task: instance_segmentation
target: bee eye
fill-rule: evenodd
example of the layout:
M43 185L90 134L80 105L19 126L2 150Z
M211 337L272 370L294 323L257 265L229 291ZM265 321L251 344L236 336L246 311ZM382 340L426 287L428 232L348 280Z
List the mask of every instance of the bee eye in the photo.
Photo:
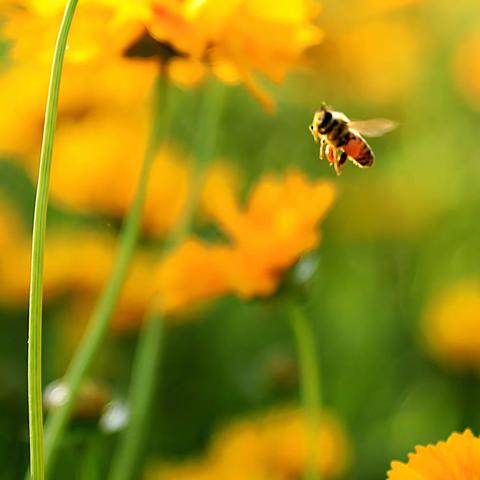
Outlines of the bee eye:
M319 123L319 127L322 128L326 127L329 124L333 117L331 112L327 111L325 111L323 116L320 122Z

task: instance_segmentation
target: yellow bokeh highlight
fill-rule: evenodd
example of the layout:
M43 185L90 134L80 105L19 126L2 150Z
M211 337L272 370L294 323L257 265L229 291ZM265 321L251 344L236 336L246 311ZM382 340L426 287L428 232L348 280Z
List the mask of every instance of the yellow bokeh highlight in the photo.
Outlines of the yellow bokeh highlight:
M480 367L480 280L468 279L452 284L436 294L430 301L425 311L422 327L427 346L434 356L448 365L455 367L472 368L476 369Z

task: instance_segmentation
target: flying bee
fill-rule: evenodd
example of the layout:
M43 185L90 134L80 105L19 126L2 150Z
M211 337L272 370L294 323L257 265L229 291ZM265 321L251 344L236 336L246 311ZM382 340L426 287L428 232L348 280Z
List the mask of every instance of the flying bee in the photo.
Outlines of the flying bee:
M334 111L323 105L320 110L316 111L309 129L317 144L320 140L320 159L327 158L328 162L334 166L337 175L341 174L343 166L348 158L360 168L372 167L374 161L374 155L372 149L362 135L373 137L377 137L392 130L398 125L389 119L375 119L364 121L350 121L343 113Z

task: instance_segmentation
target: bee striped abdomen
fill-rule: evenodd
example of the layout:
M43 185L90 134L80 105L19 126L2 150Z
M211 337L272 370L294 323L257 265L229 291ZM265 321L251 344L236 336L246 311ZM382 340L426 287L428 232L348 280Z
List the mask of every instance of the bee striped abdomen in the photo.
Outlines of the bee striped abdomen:
M354 162L363 167L370 167L374 162L374 156L373 152L370 147L367 143L361 136L351 132L349 132L348 138L343 149L345 152Z

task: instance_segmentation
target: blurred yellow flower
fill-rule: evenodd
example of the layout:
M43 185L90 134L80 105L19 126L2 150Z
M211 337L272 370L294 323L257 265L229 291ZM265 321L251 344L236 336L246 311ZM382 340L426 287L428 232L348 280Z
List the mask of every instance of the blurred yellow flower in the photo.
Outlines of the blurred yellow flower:
M355 11L357 13L370 17L378 15L384 15L393 11L414 5L425 2L423 0L354 0L352 7Z
M217 434L204 459L178 466L163 466L150 468L145 478L152 480L157 479L168 480L219 480L223 479L240 480L265 479L272 480L287 480L293 478L300 478L304 468L307 455L303 413L299 410L286 408L264 415L239 420L226 427ZM337 419L324 412L319 426L317 442L318 448L318 471L322 477L331 478L343 473L347 467L349 455L349 445L343 429Z
M44 275L44 297L46 302L68 293L71 307L68 319L82 324L81 320L92 307L112 268L116 245L115 237L109 233L90 229L54 230L48 233L46 240ZM4 303L14 306L26 305L28 298L30 274L30 240L13 212L0 207L0 227L4 228L5 235L0 236L0 245L2 252L0 259L0 298ZM121 296L114 320L114 327L120 329L137 327L149 302L157 289L152 279L158 259L156 254L147 252L142 249L135 256Z
M417 446L414 453L409 454L407 463L395 461L391 463L391 469L388 473L388 480L437 480L441 479L456 480L462 480L480 478L480 439L474 436L468 428L462 433L453 433L446 441L426 446Z
M47 300L65 293L77 292L81 293L90 292L96 292L105 279L110 267L115 244L113 237L92 231L62 231L47 234L46 241L44 275L44 296ZM25 233L17 239L2 256L0 282L0 296L4 297L10 304L26 304L28 297L30 274L30 241Z
M120 2L117 7L114 2L98 0L91 0L83 3L79 2L69 36L68 45L65 58L67 63L78 64L88 62L99 63L104 60L115 56L119 57L142 33L144 29L141 19L141 10L129 9L129 16L122 15L126 2ZM14 61L21 64L34 62L49 64L52 58L56 37L65 6L65 2L37 0L19 0L17 8L9 8L4 27L4 34L7 39L13 40L12 53ZM128 2L135 6L136 2Z
M453 73L456 84L459 91L474 109L480 110L480 34L477 27L474 31L470 32L461 40L454 53L453 62Z
M64 65L60 99L58 126L60 131L64 124L71 130L76 123L81 126L86 124L90 114L97 115L99 110L105 115L116 116L123 119L133 116L137 118L146 112L145 106L155 74L155 70L152 65L144 62L118 59L102 63L94 68L87 65ZM38 65L33 62L10 66L0 77L0 100L4 106L5 114L0 117L0 152L19 155L19 159L36 172L41 139L45 104L49 75L49 65ZM104 142L109 140L97 137L95 141ZM94 118L93 122L98 124L98 119ZM12 92L22 92L13 96Z
M227 258L227 252L225 248L206 245L195 239L187 239L161 262L157 276L157 285L160 296L160 307L163 311L172 312L193 304L220 296L228 291L228 284L225 270Z
M144 111L107 111L93 112L85 118L63 122L58 129L52 169L51 192L54 200L67 207L74 210L105 215L120 219L128 212L134 195L143 160L147 121ZM175 226L185 207L192 184L192 171L190 159L178 148L171 144L163 145L156 157L152 169L144 207L143 224L146 233L163 236ZM210 176L231 176L227 168L214 164L206 174L205 182L209 183Z
M288 479L301 477L308 455L308 435L305 429L305 421L303 411L296 409L285 408L270 413L264 416L237 422L223 430L217 437L212 446L210 455L214 462L234 470L236 465L239 470L245 463L252 466L251 471L264 474L260 478ZM319 422L316 442L318 449L316 456L317 462L317 468L322 477L334 477L344 472L348 463L349 449L345 433L338 420L324 411ZM253 476L244 478L257 478Z
M309 47L318 43L321 38L321 31L314 24L314 20L318 13L316 3L310 0L284 0L280 2L244 0L230 0L221 2L217 0L186 0L182 2L153 0L152 5L152 17L147 26L152 36L161 42L170 43L194 64L201 60L211 67L213 73L227 83L243 82L267 107L272 107L271 101L256 81L254 73L259 72L275 82L282 81L288 71L297 66L304 51Z
M70 208L81 211L102 213L120 217L127 211L134 193L136 180L140 172L147 131L147 119L143 112L126 112L122 113L114 110L96 112L84 118L62 123L58 128L52 168L51 190L53 199Z
M22 236L22 228L18 216L12 210L12 209L4 199L0 197L0 250L2 251L2 255L0 255L0 262L5 257L5 253L11 246L16 244Z
M226 201L206 201L204 208L230 239L233 246L231 276L232 287L234 291L243 296L267 295L273 293L281 278L281 274L298 260L300 256L318 246L320 239L318 226L332 205L335 195L333 183L322 181L310 181L298 170L290 169L283 178L266 176L255 185L250 194L246 207L242 208L238 202L234 200L233 195L223 191L222 198Z
M71 31L66 59L67 63L96 63L136 51L139 56L161 59L166 63L173 54L174 58L167 69L173 80L184 85L191 85L200 81L208 69L219 78L228 83L243 82L267 107L272 108L272 101L254 77L259 73L279 83L290 70L298 66L305 49L320 42L321 32L314 22L319 12L315 0L284 0L280 2L245 0L220 1L216 0L150 0L114 2L110 0L91 0L79 5ZM23 0L23 8L11 9L5 29L6 37L14 40L13 57L18 62L30 61L34 57L42 62L50 60L63 6L59 1ZM153 38L145 44L146 29Z
M335 80L335 88L339 89L353 101L370 104L383 104L407 98L414 85L422 52L422 31L406 21L391 19L367 21L344 28L333 30L327 34L325 42L317 48L312 56L319 72Z
M452 285L435 295L427 307L423 322L423 332L429 349L439 359L454 366L480 368L480 281L474 280L464 280Z
M332 183L321 181L311 182L297 170L290 170L284 178L264 177L252 190L246 207L242 208L235 193L235 186L227 175L224 179L215 172L207 183L203 193L202 208L206 216L216 223L230 241L207 244L190 238L164 258L159 267L159 307L169 313L191 306L200 300L211 299L230 292L245 298L271 295L279 285L284 272L296 262L302 255L318 246L320 239L318 226L333 202L335 191Z

